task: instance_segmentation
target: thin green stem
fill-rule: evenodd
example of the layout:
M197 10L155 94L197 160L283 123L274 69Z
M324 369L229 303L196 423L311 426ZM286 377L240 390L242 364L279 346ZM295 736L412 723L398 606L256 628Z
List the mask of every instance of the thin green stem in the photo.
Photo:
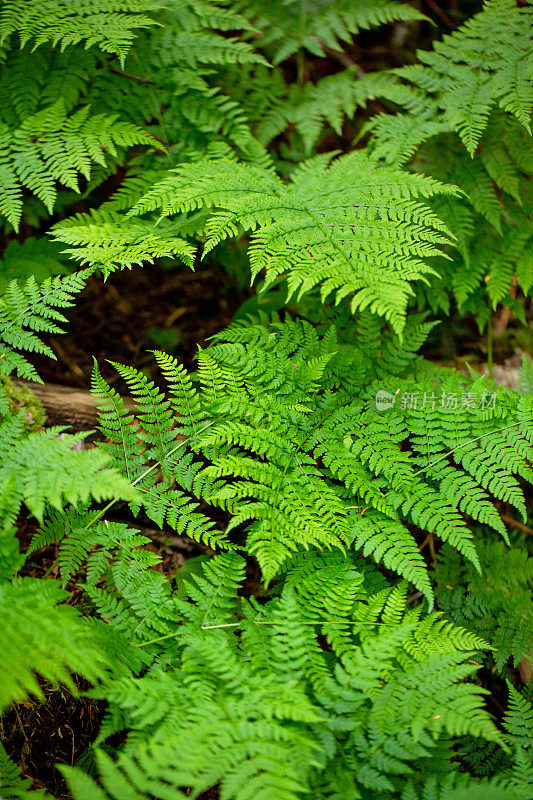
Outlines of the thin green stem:
M377 626L387 624L379 621L371 622L359 621L337 620L332 620L324 618L305 622L299 621L297 625L308 625L312 626L321 625L330 625L355 626L359 625L366 626ZM178 636L180 632L179 630L172 633L166 634L141 643L136 644L137 647L142 648ZM206 625L202 623L201 630L209 630L242 627L243 622L229 623L211 625ZM263 621L256 618L251 622L258 625L275 626L280 624L280 620L270 621Z
M192 437L188 437L181 441L167 453L164 459L153 464L137 477L131 484L134 487L154 470L158 468L163 461L165 461L181 447L186 445ZM114 498L106 504L106 506L97 512L95 514L83 528L82 530L86 530L101 518L120 498ZM57 565L59 559L56 559L50 566L43 575L43 579L47 577L50 573ZM213 420L194 434L195 436L215 424L216 420Z
M299 31L298 33L299 45L297 53L297 82L299 86L303 86L305 78L305 53L303 45L304 34L307 15L307 4L306 0L301 0L300 4L299 23Z
M489 317L487 329L487 352L488 368L489 378L493 380L493 332L492 321L490 317Z
M521 424L524 421L520 421L502 427L481 435L459 445L449 451L413 474L415 476L422 473L449 456L457 450L467 446L470 444L486 437Z

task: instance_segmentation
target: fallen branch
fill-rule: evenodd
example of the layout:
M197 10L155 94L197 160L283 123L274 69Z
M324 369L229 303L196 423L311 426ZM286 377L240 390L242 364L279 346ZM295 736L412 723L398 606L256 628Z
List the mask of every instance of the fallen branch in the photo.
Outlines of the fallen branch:
M48 425L67 425L75 431L94 429L98 421L98 408L96 399L87 391L55 384L42 384L34 382L16 381L14 382L29 388L37 396L45 409ZM136 407L132 398L124 398L125 405L133 410Z

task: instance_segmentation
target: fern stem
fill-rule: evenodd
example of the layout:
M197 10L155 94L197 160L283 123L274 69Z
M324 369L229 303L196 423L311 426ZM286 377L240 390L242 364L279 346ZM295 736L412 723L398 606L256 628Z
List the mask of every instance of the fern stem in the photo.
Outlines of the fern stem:
M428 464L423 468L413 473L413 476L419 475L449 456L457 450L486 437L521 424L524 420L510 424L481 435L459 445L444 454L434 461Z
M172 449L166 454L163 460L152 465L134 480L131 484L132 486L136 485L155 469L159 467L161 462L165 461L182 446L184 446L192 437L188 437L181 441ZM86 530L92 525L100 519L119 499L115 498L110 501L100 510L92 518L82 529ZM59 559L56 559L50 566L43 575L42 579L46 578L57 565ZM215 419L195 433L195 435L201 433L208 428L215 424Z
M374 626L385 625L386 623L378 621L371 622L339 620L330 620L325 618L312 621L304 621L298 620L298 625L308 625L312 626L321 625L333 625L354 626L358 625L367 626ZM163 635L141 643L134 645L140 648L179 636L180 630L175 632ZM209 630L242 627L243 622L227 623L213 625L201 625L201 630ZM253 624L269 626L275 626L280 624L280 620L266 621L261 621L257 619L252 620Z
M305 78L305 55L303 45L304 31L307 14L307 5L306 0L300 0L299 27L299 46L297 54L297 82L299 86L303 86Z
M489 316L487 331L487 355L489 378L493 380L493 328L491 323L491 319Z
M153 81L150 79L142 76L138 76L128 72L124 71L112 66L109 66L110 71L122 77L132 80L140 82L146 84L153 84Z

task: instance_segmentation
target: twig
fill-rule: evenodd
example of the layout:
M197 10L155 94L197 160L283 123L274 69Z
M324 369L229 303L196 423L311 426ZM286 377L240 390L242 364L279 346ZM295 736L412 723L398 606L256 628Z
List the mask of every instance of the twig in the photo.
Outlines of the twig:
M437 14L447 27L452 28L455 26L449 16L440 8L434 0L426 0L431 9Z
M316 36L318 42L326 54L335 60L346 68L354 69L356 76L360 78L367 74L364 69L350 58L344 51L334 49L327 45L323 40Z
M500 514L501 519L508 524L520 530L529 534L533 535L533 529L522 523L505 514L501 513Z
M153 84L153 81L150 79L142 76L138 76L121 70L113 66L109 66L110 71L118 75L141 83L148 84Z

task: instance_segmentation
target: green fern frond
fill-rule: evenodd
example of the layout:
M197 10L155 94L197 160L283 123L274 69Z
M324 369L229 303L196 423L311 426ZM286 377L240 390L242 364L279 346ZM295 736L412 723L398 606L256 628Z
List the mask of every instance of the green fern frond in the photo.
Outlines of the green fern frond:
M453 776L441 783L435 778L429 779L419 793L412 784L406 787L401 796L401 800L528 800L528 787L511 786L506 782L498 780L477 780L461 776Z
M516 747L522 747L527 750L533 748L533 708L531 702L521 695L509 681L506 682L509 690L508 707L503 723L507 732L507 736L511 744Z
M3 679L0 689L0 707L3 711L10 703L24 701L29 694L42 698L42 690L36 677L37 673L53 684L63 683L73 690L72 673L78 673L93 681L103 676L108 663L106 655L100 648L97 641L90 636L82 617L73 607L58 604L69 595L54 582L26 578L12 583L1 583L0 588L0 604L2 611L3 625L0 633L2 670Z
M53 543L59 543L57 562L61 577L65 583L82 567L87 569L87 584L94 585L107 573L114 558L133 561L141 568L152 566L160 562L161 557L146 550L137 550L140 546L149 542L149 538L121 523L96 520L96 512L85 511L77 512L70 510L66 512L54 512L50 513L31 541L30 550L39 549Z
M62 48L84 42L86 48L96 44L105 52L117 54L123 60L138 30L156 24L154 19L147 16L147 12L156 11L161 8L162 4L153 0L131 0L115 2L108 0L95 0L78 2L74 7L64 0L45 0L40 4L39 9L20 0L4 0L0 14L0 25L2 30L0 44L4 44L10 35L17 34L22 48L29 42L35 49L47 41Z
M383 590L373 597L366 591L372 580L367 566L336 553L323 555L312 553L296 558L278 597L264 602L237 600L236 593L244 578L245 559L229 553L206 562L203 576L196 575L189 581L188 600L177 601L186 625L140 644L166 654L140 677L122 676L97 690L96 696L105 696L111 708L99 741L125 726L130 732L114 760L98 750L99 781L87 778L78 768L63 768L75 800L98 797L124 800L202 792L217 784L227 800L248 800L252 797L294 800L305 795L321 797L320 788L337 765L344 765L343 779L354 795L380 787L392 800L394 788L403 786L417 766L437 752L444 728L466 729L499 741L500 735L480 705L480 688L462 681L476 668L467 662L469 646L478 642L433 616L415 641L418 612L401 612L406 590ZM431 625L437 639L431 651Z
M419 386L401 377L401 369L413 369L413 357L395 358L398 341L393 337L380 343L384 357L375 370L381 377L363 388L344 367L347 354L355 359L366 341L340 349L331 329L321 337L309 323L289 320L267 324L235 324L217 337L214 346L199 353L199 371L189 377L170 356L156 355L171 385L169 400L138 371L116 366L140 404L137 422L113 390L95 374L95 387L104 403L101 429L108 441L100 446L115 457L125 477L145 495L144 506L155 521L166 521L195 537L230 548L231 537L244 533L248 552L255 554L268 583L303 549L354 546L403 575L431 600L432 594L424 562L411 532L414 525L450 543L478 569L479 565L474 538L464 515L490 524L507 540L507 533L490 497L513 503L523 512L524 500L515 475L531 480L530 422L522 432L518 409L525 398L488 393L483 379L469 385L449 372L423 366ZM183 491L228 514L224 535L217 533L208 516L196 513ZM413 325L408 332L413 348L427 332L426 326ZM376 406L381 392L394 400L385 411Z
M65 259L61 255L61 248L56 244L44 238L28 237L21 243L15 240L11 241L6 248L0 261L0 292L5 291L9 282L13 280L24 282L33 276L37 282L41 283L48 278L66 271Z
M204 254L226 238L236 236L241 228L254 232L250 248L250 260L253 279L265 269L268 287L287 272L289 295L299 297L319 285L322 299L334 293L336 303L349 296L352 311L367 308L390 321L395 331L401 332L405 323L405 312L413 281L426 279L433 271L426 260L440 253L438 246L449 242L447 229L418 198L429 198L439 193L455 194L455 189L419 175L409 175L378 164L360 150L331 162L330 156L311 160L294 172L292 184L286 186L272 172L227 160L206 161L180 167L144 197L133 209L136 214L160 209L162 216L211 207L215 209L206 226L207 239Z
M483 10L453 33L436 42L433 51L418 51L417 55L424 66L411 66L394 70L396 74L424 90L436 94L437 103L443 110L445 120L457 131L470 155L474 153L488 120L492 108L495 104L516 117L530 134L530 118L533 102L531 49L533 25L529 11L520 9L510 0L486 0Z
M115 468L110 465L110 459L100 450L93 449L81 451L72 448L85 434L65 435L63 427L56 427L28 435L19 419L15 417L3 420L0 424L0 481L12 481L19 503L23 501L32 514L41 520L47 504L59 510L68 504L78 505L86 503L91 497L97 500L120 498L134 500L139 495L129 482L125 480Z
M12 129L0 124L0 139L2 171L2 191L0 195L0 209L14 228L18 228L22 209L22 188L26 188L40 199L50 214L56 200L58 182L75 192L79 192L78 177L80 173L88 180L91 174L91 168L94 163L106 168L106 154L116 157L119 149L137 144L151 145L153 141L141 128L110 115L100 114L89 116L89 107L81 108L71 114L67 114L63 100L59 99L51 105L25 118L17 129Z
M118 365L138 400L139 420L125 407L121 398L102 377L95 362L92 379L92 390L98 401L100 412L99 430L107 440L98 447L113 457L121 474L135 491L132 508L136 513L142 504L151 518L161 527L165 520L179 533L186 533L193 538L211 545L228 546L227 537L216 529L214 522L197 510L198 503L194 502L183 492L172 486L176 467L184 479L186 474L179 468L180 456L186 452L184 439L179 427L173 427L170 404L146 378L134 370ZM160 468L166 481L161 484L157 479L157 472Z
M4 800L45 800L50 797L44 790L32 788L30 780L22 777L21 770L9 757L1 743L0 744L0 789L1 795Z
M154 229L153 225L143 220L129 220L119 214L109 213L106 208L89 214L74 215L64 222L56 225L53 230L54 241L69 245L63 252L80 262L101 269L105 277L117 269L131 268L136 265L166 257L178 258L189 267L193 267L195 253L192 247L167 226L161 225Z
M38 352L55 358L52 350L36 335L41 332L58 333L64 332L59 324L66 322L66 318L58 309L70 308L73 304L73 296L81 291L92 270L86 269L68 276L49 278L39 285L32 275L22 287L15 281L10 282L0 301L0 338L2 342L2 354L0 362L0 371L4 376L16 371L20 377L32 380L41 381L35 369L19 351Z
M261 33L261 45L268 53L272 53L273 63L278 64L302 48L318 56L323 56L325 47L340 49L342 43L351 41L353 35L359 31L398 20L421 20L426 18L410 6L388 0L374 0L371 7L360 0L354 3L343 0L327 1L321 0L313 9L313 13L296 0L287 0L281 5L271 0L255 0L249 3L236 2L236 6L253 24Z
M515 665L529 652L533 643L533 616L531 612L530 595L533 584L533 563L526 550L516 545L510 550L501 542L477 535L476 545L483 573L478 575L470 565L460 564L456 553L447 547L442 550L435 575L437 583L436 593L439 607L455 622L491 641L494 648L494 658L498 669L502 669L511 656Z

